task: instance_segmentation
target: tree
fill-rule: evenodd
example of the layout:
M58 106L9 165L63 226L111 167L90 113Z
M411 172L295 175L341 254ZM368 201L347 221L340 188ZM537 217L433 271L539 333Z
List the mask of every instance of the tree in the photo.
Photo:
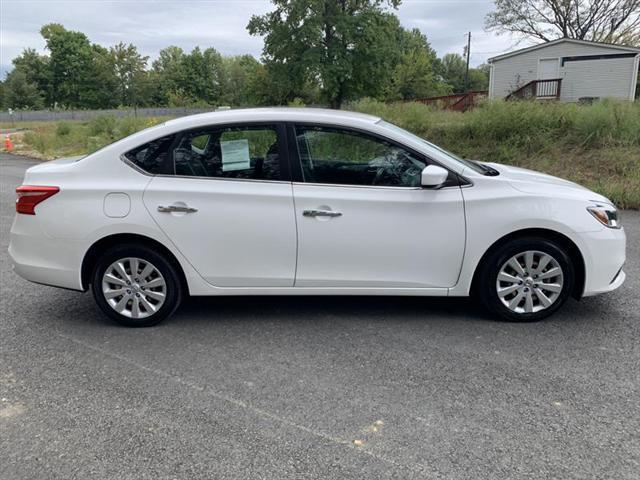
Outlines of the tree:
M363 95L380 96L388 84L388 79L398 54L394 38L398 25L397 17L384 11L383 6L397 7L401 0L272 0L275 7L273 11L262 16L253 16L247 27L251 35L265 35L263 58L269 72L274 78L284 80L285 94L290 100L310 82L317 82L320 86L322 95L332 108L339 108L343 101Z
M260 63L251 76L248 77L247 82L248 99L252 104L259 105L285 105L297 99L301 100L304 104L315 104L319 103L320 95L318 83L313 79L300 79L288 74L288 65L270 63L267 65Z
M444 81L451 86L454 92L459 93L467 91L482 91L487 90L489 81L489 65L483 64L476 68L470 68L467 83L465 82L466 76L466 60L461 55L454 53L450 53L444 55L440 63L440 73Z
M203 101L210 105L216 105L220 100L221 94L222 72L222 56L213 48L208 48L202 51L196 46L191 53L184 56L182 60L183 64L182 69L186 79L184 90L188 97L197 100Z
M259 102L256 94L253 90L257 86L257 81L264 67L252 56L247 54L222 58L221 89L222 93L221 102L228 105L237 105L241 106L255 104Z
M27 81L35 84L42 95L46 104L51 104L51 85L49 57L38 54L35 49L27 48L19 56L14 58L12 62L15 69L21 71L25 74Z
M131 44L125 45L122 41L109 50L111 58L113 71L118 83L119 105L136 105L144 102L141 98L143 95L144 83L146 79L146 69L148 57L140 54L135 46Z
M469 72L469 90L474 91L484 91L488 90L490 75L490 66L486 64L482 64L476 68L471 68Z
M441 61L441 73L444 81L451 86L456 93L463 92L465 89L465 84L466 62L464 58L459 54L455 53L449 53L444 55Z
M51 56L39 55L34 49L25 49L22 54L13 60L14 72L23 72L28 84L35 85L43 102L36 102L49 106L54 106L89 108L108 108L118 104L113 95L115 87L115 78L108 50L98 45L92 45L84 34L67 30L60 24L49 24L42 27L41 32Z
M631 45L640 45L640 0L495 0L496 10L486 16L486 27L500 33L514 33L523 37L541 40L547 42L559 38L568 38L608 43L615 43Z
M43 107L43 97L36 84L28 80L25 71L14 69L7 77L3 85L4 95L4 106L9 108L18 109L38 109Z
M87 80L87 72L92 69L93 53L87 36L79 32L73 32L66 30L61 24L49 24L42 27L41 33L46 42L46 46L50 53L51 100L70 107L78 107L83 105L81 98Z
M399 47L402 52L399 61L393 71L390 90L390 99L413 99L448 94L452 88L439 79L436 70L438 62L436 53L431 47L426 37L418 29L408 30L401 28L399 32Z
M108 50L98 45L92 45L84 33L66 30L61 24L49 24L42 27L41 33L46 42L46 47L50 53L50 58L48 64L48 77L50 81L50 96L49 100L53 106L57 103L64 107L77 108L109 108L116 104L113 94L115 86L115 80L110 63Z
M165 104L185 105L200 102L210 105L219 103L221 98L223 75L222 56L213 48L207 48L202 52L198 46L189 53L185 53L180 47L170 46L160 51L159 58L153 62L153 70L157 76L160 92L160 96Z
M113 65L113 59L108 49L96 44L91 45L92 57L87 77L83 76L81 86L81 91L79 99L79 104L74 106L82 108L94 108L101 109L118 107L119 103L118 95L114 95L118 88L118 84Z
M187 79L186 79L183 67L183 61L185 54L183 50L176 46L170 46L160 50L158 58L152 64L154 73L158 83L158 98L161 104L167 104L170 94L180 94Z

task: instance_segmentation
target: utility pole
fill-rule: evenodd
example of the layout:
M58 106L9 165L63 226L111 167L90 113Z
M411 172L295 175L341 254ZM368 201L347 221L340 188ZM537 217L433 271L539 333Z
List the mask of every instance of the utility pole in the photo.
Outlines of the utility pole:
M464 81L465 89L465 93L467 93L469 89L469 74L470 56L471 34L471 32L468 32L468 41L466 49L466 64L465 83Z

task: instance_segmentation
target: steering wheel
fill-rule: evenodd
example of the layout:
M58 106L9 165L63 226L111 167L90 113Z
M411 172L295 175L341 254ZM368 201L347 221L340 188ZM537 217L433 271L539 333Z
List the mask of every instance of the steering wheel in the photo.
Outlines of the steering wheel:
M383 167L379 167L377 168L375 176L373 180L372 185L378 185L379 183L383 178L386 172L386 170L384 166Z
M401 176L402 182L403 185L414 186L419 186L421 182L420 181L421 174L422 170L416 165L412 165L407 169L405 170Z

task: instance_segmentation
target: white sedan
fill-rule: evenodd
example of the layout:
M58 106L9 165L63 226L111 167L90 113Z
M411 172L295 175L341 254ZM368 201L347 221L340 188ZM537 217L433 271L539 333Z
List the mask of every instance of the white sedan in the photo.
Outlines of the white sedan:
M529 170L462 159L402 129L373 116L341 111L284 108L221 111L181 118L141 131L83 158L52 161L30 168L17 192L16 215L11 231L9 251L16 273L33 282L82 291L91 290L100 309L113 319L127 326L150 326L173 313L185 295L359 295L476 296L495 316L516 321L538 320L551 314L568 299L613 291L624 282L625 236L614 205L608 199L571 182Z

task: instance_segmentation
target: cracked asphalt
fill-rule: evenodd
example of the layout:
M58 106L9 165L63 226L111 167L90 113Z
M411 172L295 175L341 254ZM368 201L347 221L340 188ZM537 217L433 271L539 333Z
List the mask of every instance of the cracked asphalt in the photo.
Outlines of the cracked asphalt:
M542 323L514 324L491 321L468 299L282 297L189 299L170 320L150 330L117 327L100 314L90 295L31 284L12 273L7 253L8 234L14 214L14 190L32 161L2 154L0 158L1 179L0 322L0 479L347 479L351 478L516 479L638 479L640 462L640 212L621 213L629 240L626 284L612 294L569 302L557 315Z

